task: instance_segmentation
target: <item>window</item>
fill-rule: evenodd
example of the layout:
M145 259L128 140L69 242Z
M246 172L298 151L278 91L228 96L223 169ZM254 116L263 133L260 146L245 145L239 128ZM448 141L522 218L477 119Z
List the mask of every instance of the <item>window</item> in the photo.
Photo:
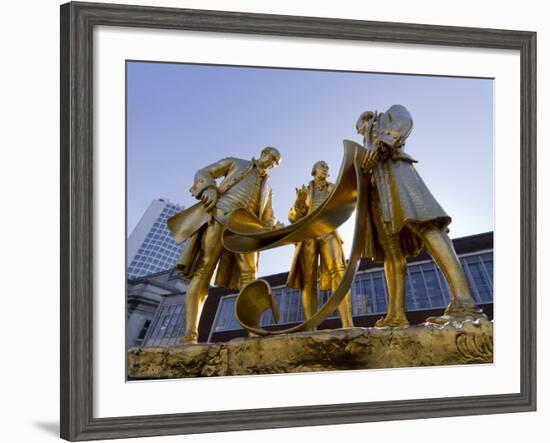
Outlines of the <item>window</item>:
M138 340L143 340L151 323L151 320L146 320L143 325L141 330L138 336Z
M365 315L372 312L372 306L369 300L372 297L371 292L371 286L370 279L368 275L359 275L355 280L352 285L351 296L352 294L352 310L353 316Z
M332 293L332 291L319 291L318 294L318 308L319 308L325 304ZM331 313L328 317L330 319L339 317L338 311L336 309L335 311ZM303 316L302 314L302 318L304 318ZM302 321L304 320L299 320Z
M484 303L491 302L493 298L492 282L492 278L490 278L488 273L480 256L470 256L462 259L463 266L471 288L474 298L477 303ZM487 260L492 273L492 258L490 262Z
M491 288L493 285L493 255L491 254L485 254L480 257L484 266L486 274L491 284Z
M183 334L185 319L185 309L184 304L176 304L172 305L166 305L159 307L150 327L148 328L150 333L145 335L144 346L171 346L175 345Z
M299 290L288 288L278 288L274 290L281 293L280 299L281 303L279 306L280 314L280 322L281 324L297 322L300 317L302 309L300 294Z
M436 265L432 263L421 265L422 271L426 288L426 292L429 299L432 307L443 307L447 306L450 300L445 297L442 291L439 279L435 269Z
M408 272L408 276L411 282L412 292L418 309L425 309L431 307L421 270L417 267L411 267Z
M418 310L418 307L414 294L412 287L411 280L408 275L408 273L406 273L405 278L405 307L406 311Z
M446 307L450 301L450 291L447 282L438 266L434 262L409 264L407 270L405 278L405 299L406 311ZM387 287L383 270L377 269L365 272L364 271L357 274L351 288L353 317L374 314L385 314L387 310ZM492 252L480 255L473 255L462 257L461 261L476 303L490 303L493 298L493 257ZM304 320L301 292L300 290L283 287L273 288L273 294L280 313L280 324L298 323ZM213 331L242 329L234 315L235 295L223 297L218 307L217 320ZM271 311L267 311L262 314L260 325L267 326L275 324ZM331 291L318 291L318 309L322 306L331 295ZM334 311L328 318L338 318L338 312ZM166 262L167 267L173 265Z
M214 331L219 331L239 329L241 328L241 326L236 319L234 315L234 306L237 294L228 296L222 298L220 303L218 306L218 310L216 322L215 326Z

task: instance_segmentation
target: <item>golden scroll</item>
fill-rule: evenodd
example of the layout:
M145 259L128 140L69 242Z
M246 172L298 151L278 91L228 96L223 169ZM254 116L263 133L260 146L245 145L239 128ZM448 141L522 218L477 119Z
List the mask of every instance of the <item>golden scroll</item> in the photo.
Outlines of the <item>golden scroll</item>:
M243 209L236 210L230 215L223 236L223 244L229 250L241 253L266 250L307 240L332 232L350 218L357 206L355 227L350 256L345 272L337 288L314 316L299 325L279 331L269 331L260 327L260 318L267 309L272 309L274 320L278 321L278 311L268 282L260 279L249 284L242 289L235 304L236 317L244 328L257 335L271 335L296 332L316 327L336 309L345 297L351 286L363 252L367 218L368 192L367 188L369 177L360 167L368 150L352 141L344 140L344 158L333 190L324 202L313 212L291 225L276 229L265 228L259 219L249 212Z

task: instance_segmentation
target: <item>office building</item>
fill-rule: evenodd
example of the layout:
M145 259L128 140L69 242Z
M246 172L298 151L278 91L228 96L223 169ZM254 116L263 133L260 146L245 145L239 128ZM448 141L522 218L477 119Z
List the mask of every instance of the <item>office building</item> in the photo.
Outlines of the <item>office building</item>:
M450 299L448 285L441 272L430 256L423 251L419 256L409 259L406 277L406 308L409 321L413 324L421 323L429 316L442 314ZM493 233L489 232L452 240L476 302L492 320L493 312ZM355 326L372 327L377 319L385 315L387 308L387 289L381 264L363 259L352 285L352 307ZM199 327L199 341L224 342L236 337L243 337L247 335L234 316L234 306L238 291L217 287L211 287L203 311ZM174 346L183 332L185 307L184 302L185 292L173 291L162 296L155 313L139 344L145 346ZM287 328L303 321L300 291L285 287L287 272L261 278L270 282L280 313L280 324L275 324L270 313L266 312L262 318L262 325L267 329ZM162 273L135 281L129 281L129 288L145 280L154 281L163 278L182 279L174 271ZM333 313L318 329L337 328L341 326L337 313ZM327 291L319 293L320 303L326 300L331 293Z
M172 203L165 199L153 200L130 235L127 242L127 262L128 268L127 272L128 278L132 279L172 269L179 257L184 244L178 245L173 239L166 225L167 218L184 209L180 205Z
M188 281L182 278L177 271L169 272L163 271L143 277L128 280L127 291L126 348L142 345L153 323L157 328L161 328L163 335L172 336L172 330L166 330L166 326L159 324L158 318L164 315L164 306L169 306L171 302L178 302L180 311L182 307L182 302L187 286ZM177 323L183 325L183 318L176 315L172 319L173 324ZM169 309L165 312L174 315L175 311Z

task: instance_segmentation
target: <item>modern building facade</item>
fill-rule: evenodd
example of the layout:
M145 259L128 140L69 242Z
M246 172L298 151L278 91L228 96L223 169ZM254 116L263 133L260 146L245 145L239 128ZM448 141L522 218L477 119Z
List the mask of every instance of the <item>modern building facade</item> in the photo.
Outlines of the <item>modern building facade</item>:
M430 256L424 252L409 260L406 278L406 307L408 319L412 324L421 323L429 316L442 314L450 299L448 286L441 272ZM476 302L492 320L493 308L493 234L491 232L452 240L461 262ZM381 264L363 260L352 286L352 307L355 326L372 327L377 319L385 315L387 308L387 289ZM247 335L234 316L234 306L237 295L236 291L218 287L211 287L203 311L199 327L199 341L223 342L233 338ZM185 293L174 293L164 295L150 324L140 343L144 346L172 346L183 333L185 308L184 303ZM287 272L261 278L270 281L280 313L280 322L275 324L270 313L264 313L261 324L268 329L287 328L304 320L300 291L285 287ZM319 326L319 329L330 329L342 326L336 312ZM165 274L174 279L181 278L174 272L166 272L150 278L154 280ZM319 306L329 297L330 292L324 291L319 294ZM136 283L129 281L129 287Z
M150 330L156 328L154 336L159 335L158 329L162 331L162 336L172 337L172 331L165 328L169 325L164 325L163 318L169 314L173 324L183 324L183 317L176 316L183 306L183 299L187 286L187 280L181 278L179 273L163 271L143 277L128 280L127 289L127 310L126 333L126 344L127 348L144 345L145 338L151 335ZM164 308L177 303L180 307L174 310Z
M178 245L173 239L166 225L167 218L182 210L184 207L164 199L153 200L130 235L127 242L127 261L128 267L127 272L128 278L132 279L172 269L179 257L184 244Z

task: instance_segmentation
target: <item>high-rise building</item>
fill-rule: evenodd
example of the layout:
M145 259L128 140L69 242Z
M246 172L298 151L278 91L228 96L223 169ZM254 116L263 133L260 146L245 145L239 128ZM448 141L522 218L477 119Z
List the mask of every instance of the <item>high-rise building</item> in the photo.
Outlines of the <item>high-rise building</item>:
M127 273L129 279L140 277L162 271L169 270L174 267L183 247L183 243L179 245L173 239L166 225L167 218L182 210L184 207L164 199L153 200L130 235L127 242L127 262L128 266Z

